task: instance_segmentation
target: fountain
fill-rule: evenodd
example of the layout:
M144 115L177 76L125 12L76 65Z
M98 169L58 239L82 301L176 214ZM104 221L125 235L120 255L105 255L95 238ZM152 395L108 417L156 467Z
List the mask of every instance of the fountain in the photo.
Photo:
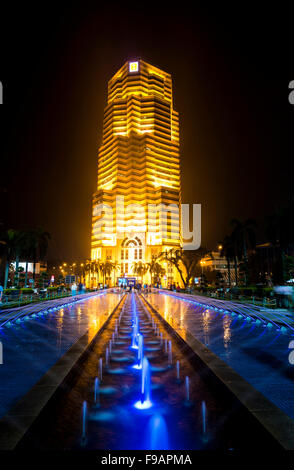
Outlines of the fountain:
M102 381L103 373L103 360L101 357L99 360L99 373L100 381Z
M94 383L94 402L96 406L99 406L99 401L100 403L99 396L100 391L99 386L99 381L98 377L96 377Z
M167 344L167 339L165 339L165 353L167 353L167 346L168 342Z
M138 349L138 343L137 345L139 330L138 321L138 317L136 316L134 325L133 326L132 341L131 348L134 349Z
M138 369L142 369L143 357L143 347L144 343L143 339L143 335L139 334L138 335L138 356L137 354L138 363L133 366L134 368Z
M176 362L176 380L179 384L181 382L180 375L180 364L178 360Z
M186 403L189 404L190 402L190 381L188 376L186 376L185 381L185 387L186 399Z
M84 401L82 407L82 430L81 445L84 446L86 445L86 428L87 410L87 403L88 402Z
M170 367L172 364L172 345L171 340L169 340L168 345L168 361Z
M139 409L147 409L151 407L152 405L151 398L150 400L151 385L150 368L148 359L144 356L142 365L141 386L141 400L137 401L134 406Z
M109 351L108 347L106 347L105 358L105 366L108 367L109 365Z
M202 401L201 407L202 413L202 428L203 438L206 438L206 406L205 401Z
M147 429L148 435L148 439L146 449L151 450L169 450L169 440L168 431L167 427L166 422L163 416L158 414L152 416L149 422Z

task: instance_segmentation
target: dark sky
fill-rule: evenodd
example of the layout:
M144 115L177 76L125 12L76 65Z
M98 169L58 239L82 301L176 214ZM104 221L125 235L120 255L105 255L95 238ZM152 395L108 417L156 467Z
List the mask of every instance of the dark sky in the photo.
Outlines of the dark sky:
M100 3L83 1L75 7L42 3L37 10L29 1L22 6L1 7L0 56L0 76L4 89L4 105L0 106L1 196L1 218L8 226L19 227L41 226L53 235L49 258L80 260L90 255L91 197L96 188L97 166L97 151L101 141L103 110L106 101L107 81L126 60L139 57L172 74L175 105L180 114L180 130L183 202L202 203L202 243L211 248L230 230L229 219L255 217L262 228L263 216L292 199L293 189L294 106L288 103L288 83L294 79L293 11L280 7L276 9L251 7L231 9L224 4L202 8L195 2L178 2L176 8L169 2L146 2L140 6L125 2L123 8L114 2Z

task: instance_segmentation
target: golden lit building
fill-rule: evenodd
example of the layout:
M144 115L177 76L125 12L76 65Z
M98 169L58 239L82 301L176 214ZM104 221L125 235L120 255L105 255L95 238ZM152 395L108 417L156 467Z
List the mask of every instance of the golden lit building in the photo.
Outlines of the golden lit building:
M112 274L111 284L118 278L134 277L134 265L140 261L145 264L161 252L181 245L179 204L180 200L179 117L173 106L172 82L171 75L141 60L126 62L108 82L107 104L104 111L102 144L99 149L98 160L98 179L97 190L93 196L93 208L91 254L92 260L117 262L118 268ZM171 266L162 265L166 271L163 281L165 284L176 277ZM150 282L150 273L144 278Z

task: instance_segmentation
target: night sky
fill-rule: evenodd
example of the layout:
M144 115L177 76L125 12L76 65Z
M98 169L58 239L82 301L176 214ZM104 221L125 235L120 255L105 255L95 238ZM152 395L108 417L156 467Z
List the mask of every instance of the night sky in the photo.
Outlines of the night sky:
M145 7L128 2L114 3L82 2L77 7L55 6L51 3L39 3L39 9L26 2L22 5L1 6L0 53L0 77L4 90L4 104L0 106L1 196L0 220L8 227L25 228L40 226L49 231L52 237L49 260L82 260L90 255L91 197L96 188L98 148L101 142L103 111L106 102L107 82L125 61L140 58L170 73L173 79L175 107L180 114L180 134L183 202L202 203L202 240L206 247L213 248L230 229L229 222L233 218L255 217L259 224L258 240L263 241L263 217L293 198L294 107L288 103L288 83L294 79L293 13L287 8L257 10L256 6L233 10L221 2L220 7L200 8L196 3L178 2L174 8L173 2L144 2Z

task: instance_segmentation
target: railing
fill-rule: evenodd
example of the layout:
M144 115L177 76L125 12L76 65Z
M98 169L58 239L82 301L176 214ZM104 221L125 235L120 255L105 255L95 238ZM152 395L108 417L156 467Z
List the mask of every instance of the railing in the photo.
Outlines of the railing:
M2 298L2 302L0 305L0 310L8 308L18 307L32 303L64 298L64 297L68 297L72 295L71 291L61 292L55 291L51 292L47 292L43 293L33 294L22 294L24 293L16 294L3 294ZM87 289L82 292L76 292L75 296L76 295L83 293L91 292L93 290Z
M89 292L72 296L73 297L67 296L67 300L58 299L53 303L37 303L38 304L32 303L23 309L14 309L5 316L5 310L1 312L0 321L0 330L4 325L11 326L14 322L19 323L24 318L25 320L34 317L57 310L61 308L83 300L92 296L105 294L105 290L101 290L101 292L97 290L95 291L91 290Z
M231 313L238 316L246 321L251 320L257 321L268 327L275 327L277 331L282 332L288 329L294 334L294 326L291 320L284 316L281 316L273 310L270 311L265 308L261 308L255 305L248 305L232 301L227 301L223 299L210 298L207 305L205 302L204 297L208 298L208 296L193 294L187 298L185 293L175 293L162 290L167 294L172 296L174 295L187 301L188 302L196 302L196 304L201 305L205 308L212 308L220 313L224 316L229 313Z
M185 291L183 290L181 291L194 295L198 295L210 298L215 298L215 299L231 301L250 304L263 307L270 308L277 308L277 302L275 298L271 299L266 297L248 296L240 294L226 293L228 294L212 292L206 291L208 292L202 292L196 291L192 289L186 289Z

